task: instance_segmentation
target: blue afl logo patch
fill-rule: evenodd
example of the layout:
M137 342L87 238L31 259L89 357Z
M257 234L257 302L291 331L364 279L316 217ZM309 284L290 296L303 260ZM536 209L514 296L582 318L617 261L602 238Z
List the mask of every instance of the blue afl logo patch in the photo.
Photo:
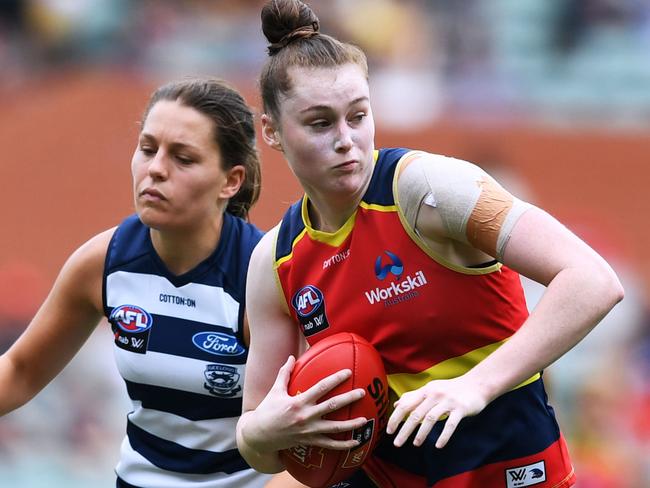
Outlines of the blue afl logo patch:
M323 302L323 294L319 289L312 285L307 285L299 290L294 296L292 300L292 305L299 316L306 317L311 316L319 307Z
M227 334L216 332L201 332L196 334L192 337L192 341L196 347L211 354L223 356L239 356L245 353L245 349L240 345L236 337Z
M153 321L151 315L143 309L134 305L122 305L112 310L110 317L110 321L118 326L123 330L127 332L142 332L148 330L152 325Z

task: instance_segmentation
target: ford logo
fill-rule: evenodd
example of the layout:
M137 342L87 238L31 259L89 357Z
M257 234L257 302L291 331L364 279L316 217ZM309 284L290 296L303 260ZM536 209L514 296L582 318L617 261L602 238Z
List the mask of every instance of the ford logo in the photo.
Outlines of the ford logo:
M192 337L192 341L196 347L211 354L225 356L238 356L244 354L246 351L239 343L236 337L227 334L216 332L201 332L196 334Z

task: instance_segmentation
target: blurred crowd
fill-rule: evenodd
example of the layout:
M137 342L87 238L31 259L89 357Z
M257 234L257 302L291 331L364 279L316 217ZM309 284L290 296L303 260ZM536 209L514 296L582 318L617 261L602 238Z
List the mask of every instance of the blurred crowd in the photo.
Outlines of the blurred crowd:
M446 118L489 124L519 118L570 127L599 126L608 129L642 130L650 125L650 1L644 0L314 0L310 2L321 15L322 30L361 46L370 57L373 100L379 125L403 129ZM260 0L1 0L0 5L0 101L34 77L55 76L63 70L123 70L158 81L182 74L214 73L237 84L255 79L266 56L259 20ZM546 372L549 387L579 475L579 488L638 488L650 486L650 312L630 263L618 262L616 253L608 255L626 287L626 298L586 340ZM112 360L110 335L104 324L65 372L26 407L0 420L0 485L28 487L55 486L113 486L112 472L128 406ZM49 288L29 266L0 268L0 351L4 351L24 328L37 307L27 292ZM541 293L540 286L525 282L531 308Z
M645 0L384 0L314 0L310 3L321 13L322 29L361 46L370 56L378 112L386 124L400 126L418 124L444 116L469 117L491 121L506 117L532 117L552 123L599 123L606 113L608 125L637 126L650 120L650 4ZM254 80L265 55L259 20L260 0L3 0L0 4L0 87L5 89L49 71L86 66L123 69L163 78L176 73L226 73L231 80Z

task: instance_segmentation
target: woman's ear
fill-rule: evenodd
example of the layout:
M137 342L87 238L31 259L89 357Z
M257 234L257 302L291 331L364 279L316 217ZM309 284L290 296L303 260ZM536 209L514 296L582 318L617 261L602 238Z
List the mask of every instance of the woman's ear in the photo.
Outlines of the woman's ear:
M281 143L280 135L271 116L267 114L262 114L261 120L262 126L262 135L264 140L270 147L279 151L283 151Z
M229 199L236 195L243 183L246 175L246 171L244 165L236 165L226 171L226 181L220 192L219 197L223 199Z

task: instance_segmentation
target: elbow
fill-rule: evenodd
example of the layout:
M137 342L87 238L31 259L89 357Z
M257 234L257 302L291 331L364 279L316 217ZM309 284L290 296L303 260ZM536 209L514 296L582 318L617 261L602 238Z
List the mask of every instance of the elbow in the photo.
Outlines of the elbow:
M619 279L611 268L607 267L601 274L600 285L600 291L602 303L607 306L607 311L611 310L614 306L623 300L625 293L624 289Z
M625 295L624 289L617 277L612 284L611 289L611 293L613 301L613 306L622 301Z
M269 452L264 452L251 446L244 432L246 429L246 423L249 416L252 412L248 411L243 413L239 419L236 428L236 439L237 447L241 455L250 467L261 473L270 474L278 473L284 470L284 466L281 463L277 451Z

